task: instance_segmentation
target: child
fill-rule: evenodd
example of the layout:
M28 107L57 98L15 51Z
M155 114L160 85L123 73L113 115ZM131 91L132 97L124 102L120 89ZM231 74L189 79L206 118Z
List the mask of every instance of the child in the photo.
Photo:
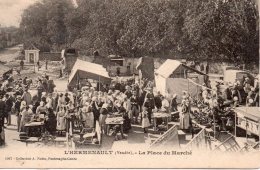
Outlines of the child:
M147 107L143 107L142 118L142 128L144 129L144 133L147 133L146 128L150 126L149 119L148 118L148 114Z

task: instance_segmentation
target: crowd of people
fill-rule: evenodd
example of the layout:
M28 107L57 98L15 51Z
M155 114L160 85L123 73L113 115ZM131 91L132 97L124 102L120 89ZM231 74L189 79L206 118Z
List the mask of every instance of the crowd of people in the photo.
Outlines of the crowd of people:
M117 80L113 82L105 89L100 90L94 87L90 84L81 88L75 87L72 91L58 92L52 80L50 80L48 74L37 78L36 83L26 77L22 79L14 80L11 74L0 86L0 108L1 126L4 126L6 120L7 127L12 124L11 114L16 114L17 118L17 131L21 132L25 131L25 124L40 120L44 121L45 129L51 134L56 135L62 135L62 132L68 131L69 127L76 128L82 128L86 127L95 128L98 121L103 133L107 132L106 125L106 119L109 115L118 114L124 118L123 129L126 134L131 128L131 124L140 124L146 134L147 128L152 125L152 116L153 112L162 112L167 113L180 111L179 118L181 129L188 129L190 125L190 119L191 105L196 103L187 91L183 91L183 96L179 96L175 94L164 96L158 92L154 93L153 88L153 83L147 80L143 80L139 83L132 82L121 82ZM217 83L216 87L210 88L203 86L201 91L198 95L197 104L201 103L208 106L214 114L220 114L225 106L225 102L229 101L229 104L236 105L243 102L241 90L247 95L245 99L248 106L259 106L259 89L251 87L246 78L242 87L239 83L229 85L222 93L220 89L220 84ZM157 125L165 123L162 120L158 119ZM182 99L180 106L177 101L178 96ZM182 109L177 109L179 105Z

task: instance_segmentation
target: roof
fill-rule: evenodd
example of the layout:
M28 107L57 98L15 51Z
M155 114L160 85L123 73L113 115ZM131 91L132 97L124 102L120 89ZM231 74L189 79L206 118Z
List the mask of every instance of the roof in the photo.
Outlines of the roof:
M2 76L2 75L10 70L11 70L11 68L1 63L0 64L0 69L1 67L0 72L0 76Z
M259 121L260 123L260 108L258 107L238 107L234 109L235 111L236 112L244 115L244 117L247 117L256 121Z
M225 70L225 72L236 73L248 73L251 74L247 71L243 70L235 70L231 69L233 70Z
M83 60L77 59L77 60L74 65L72 69L72 71L69 77L69 84L73 83L71 82L77 79L77 76L76 76L78 73L79 78L87 78L97 80L101 80L99 81L106 82L111 81L110 77L109 77L108 73L105 68L101 65L89 62Z
M175 72L175 70L181 66L187 68L185 69L191 70L199 74L206 75L205 73L199 71L184 64L177 60L174 60L168 59L156 70L156 74L158 74L166 78L170 77L171 74Z
M106 57L109 59L122 59L124 58L118 55L110 55Z
M25 50L36 50L40 51L34 44L30 44Z

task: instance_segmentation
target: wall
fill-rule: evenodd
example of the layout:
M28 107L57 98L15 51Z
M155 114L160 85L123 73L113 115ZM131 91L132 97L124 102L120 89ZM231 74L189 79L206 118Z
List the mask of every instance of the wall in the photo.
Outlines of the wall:
M61 56L61 52L41 52L39 55L39 59L40 61L44 61L46 59L49 61L61 61L62 60Z
M34 63L36 63L39 59L39 50L25 50L25 61L29 63L30 61L30 53L33 53L34 55Z

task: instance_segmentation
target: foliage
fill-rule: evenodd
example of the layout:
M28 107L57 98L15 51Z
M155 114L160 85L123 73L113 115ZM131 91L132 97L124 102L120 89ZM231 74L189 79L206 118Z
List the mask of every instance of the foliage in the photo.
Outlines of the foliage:
M25 42L35 43L40 48L46 50L59 50L65 47L70 47L77 48L86 55L91 55L97 49L101 55L115 54L123 56L138 57L146 55L157 57L161 57L170 58L179 57L198 60L225 60L241 62L249 62L258 60L258 22L259 18L257 8L255 1L247 0L204 0L200 1L176 0L88 0L78 0L78 8L73 8L69 0L44 0L31 6L24 12L20 28L23 33Z

